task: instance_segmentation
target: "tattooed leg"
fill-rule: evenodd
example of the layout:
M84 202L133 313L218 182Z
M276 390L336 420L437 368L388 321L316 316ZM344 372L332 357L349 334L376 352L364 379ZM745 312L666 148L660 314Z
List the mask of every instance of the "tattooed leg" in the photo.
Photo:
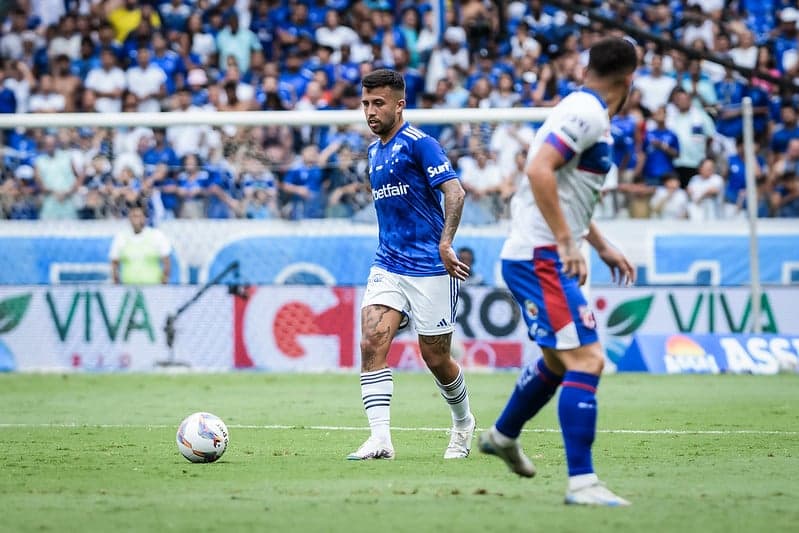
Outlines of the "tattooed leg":
M361 354L361 372L370 372L387 367L387 355L392 341L398 329L402 315L398 311L382 305L370 305L361 310L361 324L362 336L360 344Z
M433 374L439 383L447 384L453 382L458 376L460 369L456 362L451 358L450 351L452 333L447 334L432 336L419 335L419 343L422 356L426 364Z

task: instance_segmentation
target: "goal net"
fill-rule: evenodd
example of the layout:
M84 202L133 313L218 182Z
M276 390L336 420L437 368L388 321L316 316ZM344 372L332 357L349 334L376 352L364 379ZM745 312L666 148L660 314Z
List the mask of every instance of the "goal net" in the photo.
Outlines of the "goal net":
M175 247L174 282L206 282L230 261L239 260L248 283L280 283L362 284L364 278L351 276L353 258L360 257L366 262L373 249L375 215L366 181L366 148L374 139L359 110L342 111L228 112L84 114L0 116L4 145L3 189L0 216L25 222L6 225L0 231L9 237L21 232L40 237L69 236L68 247L51 238L33 246L17 240L7 249L18 267L6 269L0 283L56 283L105 280L108 276L108 239L127 225L129 206L142 202L151 224L162 229ZM469 192L461 224L487 234L504 235L508 202L522 174L526 149L548 109L476 109L407 109L405 119L440 141ZM250 237L251 246L234 241L233 237ZM284 268L288 258L302 267ZM480 276L493 284L492 271ZM272 236L267 245L257 236ZM487 251L475 255L485 259Z

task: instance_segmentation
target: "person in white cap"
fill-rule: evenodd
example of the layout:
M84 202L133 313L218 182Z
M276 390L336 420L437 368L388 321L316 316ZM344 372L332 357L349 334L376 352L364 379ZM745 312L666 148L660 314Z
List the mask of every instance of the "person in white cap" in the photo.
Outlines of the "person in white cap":
M444 45L433 50L429 61L425 84L427 92L435 92L435 87L439 80L446 77L447 68L453 67L463 76L467 74L469 70L470 64L469 52L465 45L466 41L466 32L462 27L456 26L449 26L443 35Z

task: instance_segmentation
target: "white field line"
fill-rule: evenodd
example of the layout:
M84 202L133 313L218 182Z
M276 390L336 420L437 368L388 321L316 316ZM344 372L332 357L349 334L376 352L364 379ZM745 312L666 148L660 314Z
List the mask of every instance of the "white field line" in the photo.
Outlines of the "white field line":
M610 434L653 435L720 435L724 436L735 435L762 435L799 436L799 431L765 430L752 429L732 430L684 430L662 429L598 429L597 433ZM170 429L178 425L154 424L92 424L70 423L0 423L0 428L45 428L62 429L69 428L104 429L108 428L129 429ZM359 426L295 425L265 425L229 424L227 428L234 429L293 430L334 431L368 431L369 427ZM392 427L391 431L414 432L448 432L451 428L439 427ZM560 433L560 429L548 428L536 428L532 429L523 429L524 433ZM475 431L483 431L481 427Z

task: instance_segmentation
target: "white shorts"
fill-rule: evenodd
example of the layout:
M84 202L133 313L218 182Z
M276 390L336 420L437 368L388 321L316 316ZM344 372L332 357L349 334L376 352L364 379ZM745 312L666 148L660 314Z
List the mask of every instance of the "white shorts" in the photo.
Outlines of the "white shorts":
M432 336L450 333L454 330L459 287L460 282L448 274L425 277L413 277L391 273L381 268L373 266L370 270L369 278L360 309L373 305L384 305L409 316L417 333L421 335Z

